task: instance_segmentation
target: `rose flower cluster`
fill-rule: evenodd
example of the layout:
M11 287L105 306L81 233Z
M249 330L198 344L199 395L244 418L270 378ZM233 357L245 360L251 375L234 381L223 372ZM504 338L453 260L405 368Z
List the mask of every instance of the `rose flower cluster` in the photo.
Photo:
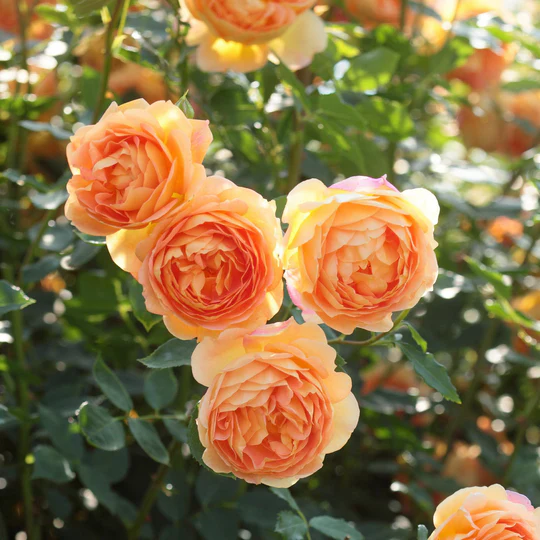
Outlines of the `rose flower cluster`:
M320 322L348 335L358 328L382 332L392 327L392 313L410 308L433 286L437 273L433 234L439 207L433 195L422 188L400 192L383 178L354 177L328 187L318 180L303 181L290 192L282 220L290 225L284 237L274 202L265 200L261 195L221 177L207 175L202 162L213 138L207 121L189 119L173 102L136 100L120 106L113 103L97 124L80 128L66 149L71 170L65 214L82 233L105 236L112 259L141 284L148 311L161 315L170 333L183 340L198 339L192 360L193 376L208 389L199 405L198 427L206 464L216 472L229 473L253 483L285 487L321 468L325 454L341 449L359 422L359 406L351 391L351 378L336 367L336 351L328 343ZM266 324L281 308L284 293L283 274L292 300L303 312L305 324L293 320Z

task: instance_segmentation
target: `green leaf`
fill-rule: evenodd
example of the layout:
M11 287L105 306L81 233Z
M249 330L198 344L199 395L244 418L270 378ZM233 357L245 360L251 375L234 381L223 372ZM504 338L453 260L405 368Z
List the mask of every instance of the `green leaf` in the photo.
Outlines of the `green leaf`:
M60 252L70 246L73 240L74 236L72 231L72 227L67 224L60 224L54 222L48 226L40 241L39 246L43 250L55 252ZM31 240L35 240L38 234L39 224L28 230L28 235Z
M219 475L205 468L200 468L195 487L195 492L202 506L208 506L222 502L233 501L238 490L240 483L235 479Z
M299 513L302 513L298 505L292 496L287 488L280 488L270 487L270 491L278 497L283 500L294 510Z
M94 258L101 250L103 246L96 244L90 244L83 241L77 241L73 250L71 253L62 259L62 267L68 270L78 269Z
M50 210L55 210L61 206L68 198L68 192L64 189L57 189L57 190L46 192L48 193L41 193L37 191L29 193L29 197L32 203L36 208Z
M154 410L160 410L172 403L177 393L178 387L177 380L172 369L152 370L146 377L144 385L144 395L147 402Z
M0 404L0 430L6 429L14 426L18 424L19 420L9 412L8 408Z
M308 97L304 86L294 73L282 62L278 66L277 71L280 81L291 89L297 110L303 110L307 111L310 109Z
M68 462L57 450L50 446L42 445L38 445L33 451L33 455L35 460L32 475L32 479L45 479L60 484L70 482L75 476Z
M355 107L359 114L368 125L370 131L378 135L383 136L390 141L397 142L413 134L415 130L415 125L407 109L403 104L376 96L373 96L358 103Z
M184 443L188 443L188 431L187 426L180 421L172 418L164 418L163 421L166 428L171 435L178 441Z
M344 80L344 87L348 90L363 92L375 90L379 87L388 84L391 80L397 68L399 59L399 54L385 47L380 47L363 54L352 60L349 68L346 73Z
M353 525L351 525L342 519L338 519L327 516L319 516L311 519L308 525L330 538L337 540L363 540L364 537L360 533Z
M82 240L86 243L91 244L101 245L105 245L106 243L106 237L104 236L95 236L84 233L81 232L76 229L74 229L75 234Z
M110 415L106 409L85 402L79 411L78 419L83 433L90 444L107 451L115 451L125 446L125 433L121 422Z
M4 171L0 172L0 178L5 178L11 182L16 184L20 186L30 186L36 189L41 192L45 192L49 191L50 187L49 185L44 183L41 179L35 176L22 174L18 171L13 169L7 169Z
M177 339L172 339L159 347L149 356L138 360L147 367L161 369L187 365L191 365L191 356L196 345L195 340L185 341Z
M135 439L141 447L151 458L160 463L168 465L169 463L169 456L167 450L161 441L155 427L149 422L136 418L128 418L128 425Z
M117 451L105 451L100 449L96 449L91 452L87 460L88 465L94 469L94 471L98 471L112 484L122 481L126 476L128 472L130 464L130 455L127 447L124 447Z
M151 313L147 311L144 298L142 294L143 287L136 280L132 280L129 286L129 300L132 307L133 313L136 318L144 327L147 332L154 326L162 320L161 316Z
M510 298L512 291L512 285L509 277L502 274L489 268L480 262L468 256L465 259L472 271L477 275L485 280L493 286L497 294L508 300Z
M517 93L540 89L540 79L523 79L521 80L508 82L502 85L501 89L505 91Z
M47 255L35 263L24 266L22 270L23 283L28 284L36 282L42 279L59 268L60 264L60 259L55 255Z
M133 407L133 402L127 391L117 376L104 362L101 358L98 358L93 367L93 375L98 385L108 399L117 407L125 412L129 412Z
M499 301L488 299L485 303L486 310L494 316L504 321L515 324L528 329L538 332L540 332L540 321L531 319L524 314L514 309L508 300L502 299Z
M83 439L79 433L77 424L70 424L67 418L61 416L56 412L49 408L39 403L38 407L40 422L44 429L47 433L56 449L70 461L75 461L79 460L83 457L84 451Z
M420 2L409 0L408 5L409 8L416 13L424 15L429 16L441 22L443 22L442 18L439 13L432 8L428 6L423 2Z
M199 437L197 425L196 421L198 414L198 405L189 420L187 436L188 444L191 454L200 465L206 468L207 467L202 458L205 448L201 442Z
M0 317L12 311L23 309L31 304L35 303L35 300L28 297L20 288L15 286L4 280L0 280Z
M279 513L275 528L275 532L279 533L286 540L303 540L308 530L305 521L300 516L289 511L284 511Z
M417 540L428 540L428 529L423 525L419 525L417 530L418 532Z
M113 0L68 0L73 7L75 14L79 17L85 17L95 12L100 10L104 7L110 4Z
M407 328L410 332L412 337L416 343L422 350L422 352L426 353L427 351L427 342L414 327L412 324L404 320L401 324L407 327Z
M427 384L442 394L446 399L458 403L462 403L456 389L452 383L446 369L439 363L435 359L431 353L425 353L413 345L402 342L396 342L397 345L412 364L415 371Z

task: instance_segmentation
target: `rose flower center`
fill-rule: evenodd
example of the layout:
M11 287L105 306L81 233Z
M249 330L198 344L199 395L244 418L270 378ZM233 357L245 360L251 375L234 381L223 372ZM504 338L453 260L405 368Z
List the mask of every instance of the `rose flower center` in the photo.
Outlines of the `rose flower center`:
M285 353L270 354L264 359L257 359L240 369L227 372L219 376L215 398L215 407L209 422L209 429L213 431L211 438L223 460L238 470L259 471L263 474L267 470L273 473L285 471L289 474L322 452L330 439L333 413L332 407L319 379L310 370L299 368L294 359Z

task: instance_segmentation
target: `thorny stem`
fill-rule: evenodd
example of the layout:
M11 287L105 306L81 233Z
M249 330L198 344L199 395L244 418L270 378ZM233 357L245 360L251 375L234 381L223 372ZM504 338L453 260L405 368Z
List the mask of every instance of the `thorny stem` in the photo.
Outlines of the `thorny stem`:
M388 331L371 337L370 339L362 341L346 340L341 337L328 341L329 344L339 344L357 346L369 346L380 341L393 333L398 330L402 323L409 313L411 309L401 312L400 314L396 319L392 328Z

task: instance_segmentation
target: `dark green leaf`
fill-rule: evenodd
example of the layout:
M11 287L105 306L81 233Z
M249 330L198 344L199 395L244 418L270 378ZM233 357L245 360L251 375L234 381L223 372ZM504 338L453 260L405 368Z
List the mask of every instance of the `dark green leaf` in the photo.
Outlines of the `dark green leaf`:
M112 417L105 409L85 402L81 408L78 416L81 429L89 443L104 450L111 451L118 450L125 446L125 433L121 421Z
M224 476L218 475L204 468L200 468L195 487L196 494L202 506L207 506L232 500L239 488L239 482L233 479Z
M93 375L98 385L105 395L115 406L124 411L129 412L133 407L133 403L130 396L121 382L113 372L104 362L101 358L98 358L93 367Z
M412 337L416 343L422 350L422 352L426 353L427 351L427 343L426 341L420 334L412 325L412 324L404 320L401 324L407 327L407 328L411 334Z
M29 197L31 201L36 208L50 210L55 210L61 206L68 198L68 192L64 189L57 190L51 191L45 193L41 193L37 191L31 192L29 193Z
M102 246L98 244L92 244L81 241L76 241L75 247L71 253L62 259L62 267L68 270L78 269L94 258L101 250Z
M280 488L270 487L270 491L283 500L294 510L299 513L301 512L300 508L292 496L287 488Z
M5 406L0 404L0 430L12 427L17 425L19 421L15 416L13 416Z
M36 302L27 296L21 289L4 280L0 280L0 316L2 316L9 312L22 309Z
M188 443L188 431L187 426L180 421L172 418L164 418L163 421L165 426L171 435L178 441L184 443Z
M300 516L289 511L284 511L279 513L275 528L275 532L279 533L284 540L303 540L307 532L307 526L303 519Z
M177 339L172 339L159 347L149 356L138 360L146 366L150 368L154 368L161 369L187 365L191 365L191 356L196 345L195 341L185 341Z
M330 538L337 540L362 540L364 538L356 528L348 523L344 520L326 516L313 517L309 522L309 526L315 529Z
M274 200L274 201L276 205L276 215L280 220L282 217L285 206L287 202L287 196L283 195L278 197Z
M198 413L198 407L197 407L190 418L188 426L188 431L187 435L188 439L188 444L192 455L195 459L201 466L206 467L202 457L205 450L205 448L200 441L197 425L196 421Z
M75 473L72 471L68 462L57 450L50 446L38 445L33 451L35 461L32 476L33 479L46 479L59 484L70 482L75 477Z
M472 271L477 275L485 280L493 286L497 294L508 300L510 298L512 290L512 285L509 277L489 268L480 262L470 257L465 257L465 259Z
M177 393L178 387L177 380L172 369L162 369L149 372L145 379L144 388L144 395L147 402L154 410L160 410L172 403Z
M135 439L141 447L151 458L160 463L169 464L169 456L167 450L160 439L156 429L151 423L137 418L128 418L128 425Z
M104 236L94 236L83 233L75 229L74 231L77 236L86 243L90 244L105 245L106 243L106 237Z
M40 422L58 451L69 460L76 461L82 458L84 451L83 439L77 431L78 427L76 423L71 424L67 418L61 416L55 411L39 403L38 408L40 418Z
M22 274L23 278L23 283L28 284L36 282L42 279L59 268L60 264L60 259L55 255L47 255L35 263L24 266Z
M73 133L52 124L45 122L40 122L24 120L18 123L24 128L30 131L37 132L47 132L49 133L58 140L69 140ZM36 206L38 205L34 203Z
M136 280L132 280L129 286L129 299L133 310L133 314L137 319L143 325L147 332L154 326L162 320L161 316L151 313L147 311L144 298L142 294L142 287Z
M352 60L350 66L345 75L344 81L346 89L362 92L374 90L389 83L396 70L399 59L399 54L385 47L381 47L365 53Z
M432 354L426 353L412 345L402 342L398 342L397 344L404 354L412 364L416 373L430 386L441 393L447 399L457 403L461 403L459 396L445 368L439 363L435 359Z

